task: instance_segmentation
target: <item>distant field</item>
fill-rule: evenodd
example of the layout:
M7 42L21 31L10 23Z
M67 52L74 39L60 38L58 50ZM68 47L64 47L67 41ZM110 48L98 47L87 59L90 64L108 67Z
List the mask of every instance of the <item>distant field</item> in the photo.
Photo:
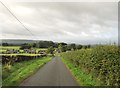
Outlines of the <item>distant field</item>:
M0 52L6 52L5 48L4 50L2 49L1 49L0 48Z
M20 50L20 51L21 53L23 54L1 54L0 55L1 57L2 55L11 56L21 55L32 56L36 56L41 54L32 54L22 53L25 51L23 50L21 50L20 49L20 46L0 46L0 52L6 52L7 48L8 49ZM47 50L47 48L30 48L33 49L37 52L41 50Z
M9 49L14 49L19 50L20 48L20 46L0 46L0 49L4 50ZM36 51L43 50L47 50L47 48L33 48L31 49L36 49Z
M0 46L0 49L4 49L2 50L7 49L19 49L21 47L19 46Z
M15 56L19 55L24 56L38 56L42 54L32 54L24 53L18 54L14 53L16 54L0 54L0 56Z
M35 51L37 52L41 50L47 50L47 48L32 48L37 50Z

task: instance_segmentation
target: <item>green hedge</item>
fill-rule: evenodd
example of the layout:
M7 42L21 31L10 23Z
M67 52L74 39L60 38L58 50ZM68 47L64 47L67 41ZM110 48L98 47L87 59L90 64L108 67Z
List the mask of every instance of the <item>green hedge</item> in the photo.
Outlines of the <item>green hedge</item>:
M120 58L119 56L120 50L118 50L118 47L114 45L108 46L109 45L106 45L102 46L97 46L93 48L87 49L83 49L76 51L66 52L61 54L61 56L72 63L76 66L80 68L81 69L82 69L88 74L92 74L92 77L97 79L100 83L100 85L118 86L120 86Z

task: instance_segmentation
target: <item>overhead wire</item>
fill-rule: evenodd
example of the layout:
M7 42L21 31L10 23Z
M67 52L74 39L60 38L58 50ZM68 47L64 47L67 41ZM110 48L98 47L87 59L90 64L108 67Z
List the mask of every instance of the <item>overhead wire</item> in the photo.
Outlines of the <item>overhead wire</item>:
M11 11L2 1L0 1L1 3L11 14L23 27L33 36L35 35L22 23Z
M11 14L23 27L34 37L35 37L33 33L20 21L12 12L2 1L0 1L1 3ZM39 46L37 42L38 41L36 41L38 48Z

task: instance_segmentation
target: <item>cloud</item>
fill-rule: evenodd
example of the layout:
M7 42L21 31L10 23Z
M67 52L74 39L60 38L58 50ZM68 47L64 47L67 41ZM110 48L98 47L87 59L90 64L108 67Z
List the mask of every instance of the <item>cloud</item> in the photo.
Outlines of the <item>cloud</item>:
M118 30L117 26L118 24L117 19L118 10L117 5L118 7L117 2L76 2L78 3L72 2L45 2L19 2L11 3L9 2L5 4L9 7L9 8L26 27L34 34L34 39L45 40L62 41L70 43L72 42L79 43L88 44L101 43L105 43L110 41L117 42L118 36ZM3 7L0 3L0 18L1 16L0 25L0 29L5 36L1 36L2 40L4 38L20 38L29 39L33 38L27 30L25 30L23 26L7 11L5 7Z

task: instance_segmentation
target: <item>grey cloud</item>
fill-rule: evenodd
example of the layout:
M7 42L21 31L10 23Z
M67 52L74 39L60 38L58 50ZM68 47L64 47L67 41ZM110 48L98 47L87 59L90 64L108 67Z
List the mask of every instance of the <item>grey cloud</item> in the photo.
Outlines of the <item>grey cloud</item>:
M45 3L41 2L19 2L16 3L7 3L7 4L11 10L21 21L26 27L32 31L32 32L36 37L37 38L41 40L42 39L58 41L72 42L81 43L96 43L101 42L105 43L107 40L107 42L111 40L111 41L115 41L117 42L118 33L117 22L117 3L113 2L104 2L98 3L84 2L75 3L65 2L54 3L50 2ZM10 33L14 35L15 34L28 36L30 35L28 31L27 31L7 12L4 7L0 5L0 7L3 7L0 10L0 17L3 16L2 20L6 20L2 23L0 23L0 27L1 27L3 33L10 34ZM18 7L27 8L29 8L30 12L29 14L26 14L19 11L20 12L16 11L19 10ZM13 38L10 36L9 36L9 37ZM23 11L24 13L24 8Z

